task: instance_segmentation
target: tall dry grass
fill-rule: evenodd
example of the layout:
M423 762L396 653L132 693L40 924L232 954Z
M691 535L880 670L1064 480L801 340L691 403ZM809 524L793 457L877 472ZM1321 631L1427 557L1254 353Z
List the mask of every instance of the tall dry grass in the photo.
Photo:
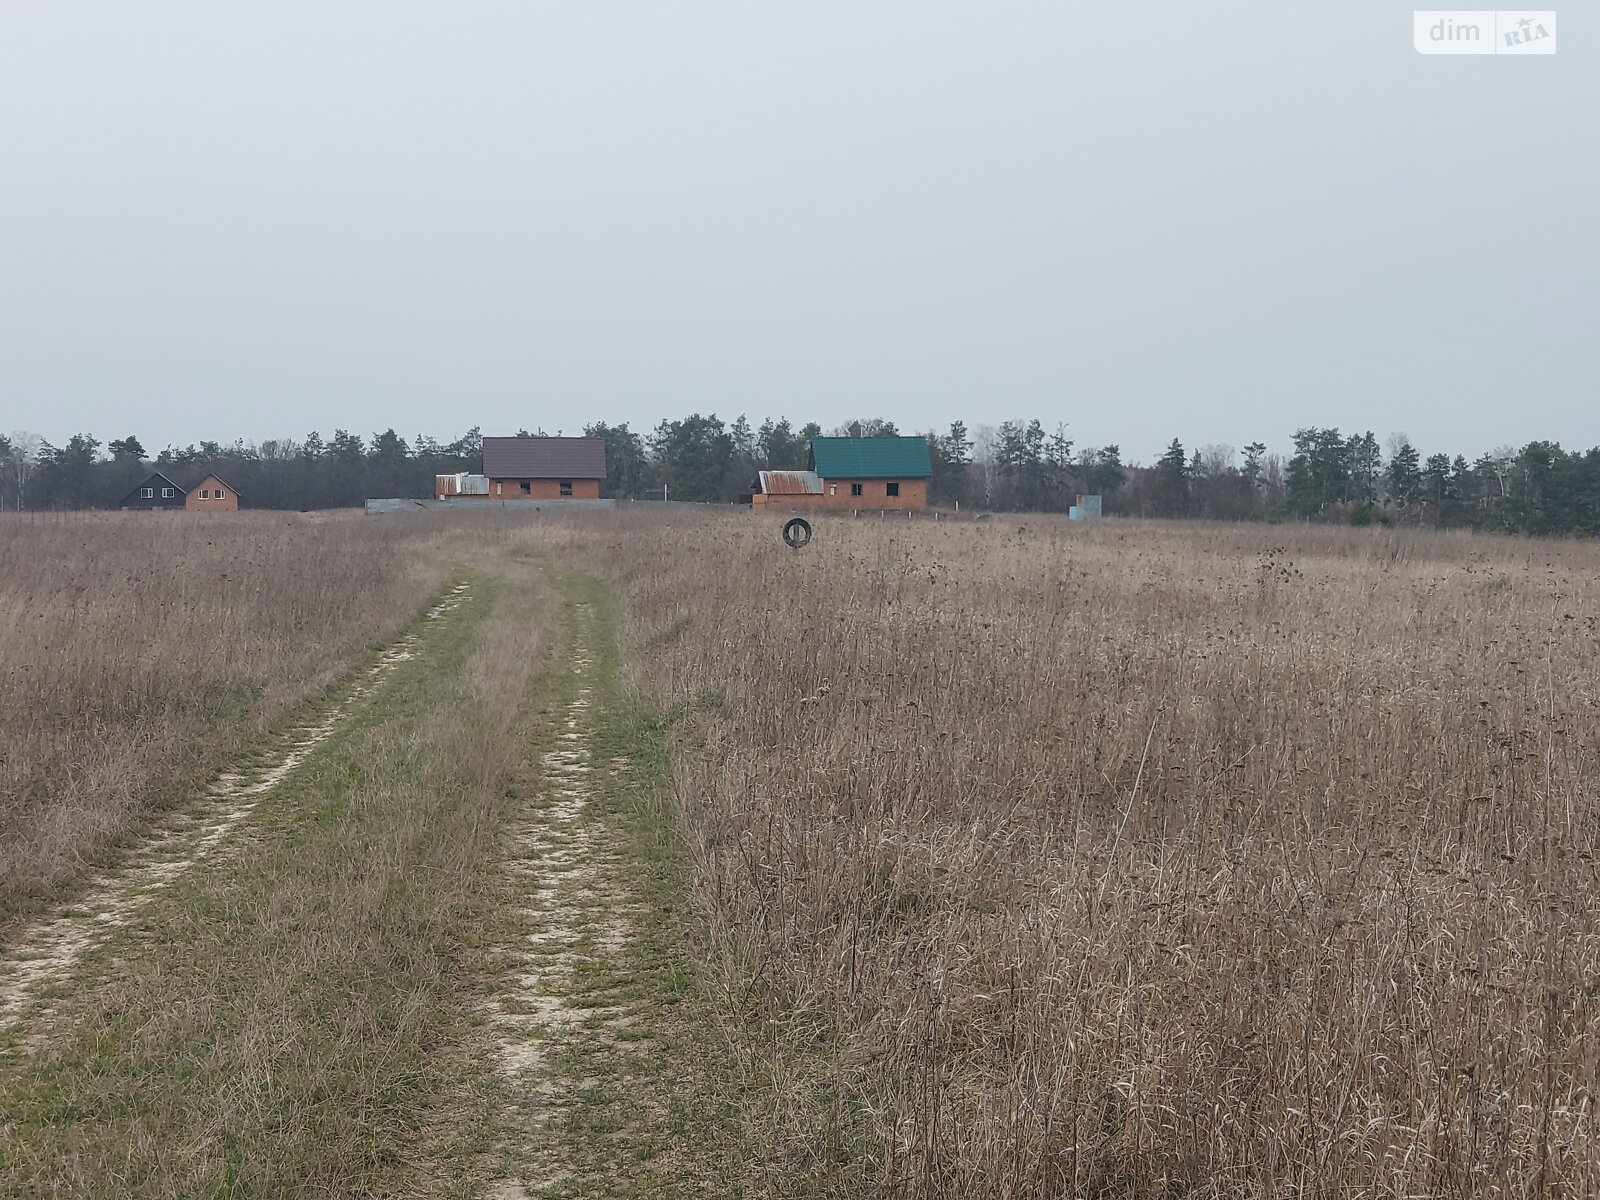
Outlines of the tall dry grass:
M245 513L221 518L129 513L47 518L0 518L0 925L51 893L157 807L183 799L186 775L238 746L338 675L354 652L393 633L425 605L442 576L408 552L414 529L354 518Z
M678 803L697 858L699 904L723 951L745 960L774 1030L831 1029L838 1075L815 1093L817 1126L852 1122L872 1154L869 1168L823 1157L793 1105L762 1157L829 1190L904 1196L1588 1196L1600 1193L1594 1113L1600 930L1596 883L1600 553L1594 546L1399 532L1122 523L1073 528L1041 518L971 524L825 518L806 552L786 550L769 518L629 512L527 521L171 522L119 517L0 527L1 897L41 890L136 819L201 730L250 726L330 675L341 652L393 630L437 584L410 551L444 542L455 556L549 553L612 576L624 593L644 682L692 712L676 762ZM751 1051L780 1085L799 1073L781 1031ZM829 1089L855 1112L822 1111Z
M0 1038L0 1197L466 1197L493 1167L495 1140L504 1127L489 1080L498 1046L478 1013L501 964L487 960L502 915L504 834L532 793L530 725L543 726L535 680L554 669L550 644L560 598L529 564L484 562L459 608L416 626L417 637L381 678L360 672L367 689L332 736L262 797L242 826L195 858L199 838L180 841L168 885L145 895L103 952L80 958L55 1001L23 1012L23 1039L13 1027ZM353 527L378 542L421 533L373 523ZM299 735L290 729L266 742L276 762ZM135 857L146 876L155 865L148 853Z
M774 522L617 517L554 536L622 581L649 681L666 697L724 697L679 756L677 790L700 859L705 912L748 957L778 1023L820 1018L835 1032L876 1160L870 1188L894 1196L1596 1196L1600 1187L1594 1108L1600 1053L1600 899L1597 895L1600 548L1460 535L1141 523L823 521L808 551L783 548ZM802 1132L785 1169L843 1179L836 1166L807 1160Z

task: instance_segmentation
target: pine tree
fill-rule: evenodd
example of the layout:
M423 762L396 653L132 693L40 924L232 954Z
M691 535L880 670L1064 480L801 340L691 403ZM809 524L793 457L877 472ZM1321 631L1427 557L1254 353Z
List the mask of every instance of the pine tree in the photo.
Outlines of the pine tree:
M122 439L114 440L107 444L107 449L115 463L140 463L144 460L146 453L138 438L131 435Z
M1412 505L1420 495L1422 488L1422 476L1419 453L1409 440L1402 440L1390 461L1387 472L1389 492L1396 504L1403 508Z

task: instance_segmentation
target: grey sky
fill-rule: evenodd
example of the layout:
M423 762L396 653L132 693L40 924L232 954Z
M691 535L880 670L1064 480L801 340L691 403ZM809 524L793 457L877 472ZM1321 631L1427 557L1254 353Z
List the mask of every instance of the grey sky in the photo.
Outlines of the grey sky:
M398 428L403 434L576 430L594 418L644 425L692 411L821 420L881 414L910 429L1034 416L1148 462L1167 441L1286 444L1306 423L1407 433L1425 450L1475 451L1545 436L1582 448L1599 442L1600 172L1595 6L1563 9L1556 57L1419 57L1411 46L1411 7L1369 0L1105 6L1055 3L374 3L0 2L0 430L140 436L146 445Z

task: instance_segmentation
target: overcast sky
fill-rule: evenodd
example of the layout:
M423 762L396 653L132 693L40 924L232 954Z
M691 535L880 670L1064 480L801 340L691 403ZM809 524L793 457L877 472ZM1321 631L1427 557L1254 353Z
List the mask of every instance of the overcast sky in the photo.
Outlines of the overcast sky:
M1600 27L1593 2L1563 11L1556 57L1424 57L1413 51L1411 8L1380 0L1190 4L666 2L226 2L0 0L0 430L140 436L146 446L394 428L452 438L474 424L493 434L709 412L836 422L880 414L908 430L1031 416L1147 462L1168 442L1286 445L1295 427L1331 424L1465 454L1543 436L1585 448L1600 441L1600 136Z

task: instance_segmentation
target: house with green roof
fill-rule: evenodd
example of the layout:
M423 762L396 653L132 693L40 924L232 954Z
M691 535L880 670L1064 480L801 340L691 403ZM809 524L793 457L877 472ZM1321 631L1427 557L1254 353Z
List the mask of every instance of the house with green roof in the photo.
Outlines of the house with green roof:
M752 498L753 504L798 509L804 508L918 510L927 508L927 482L933 472L927 440L914 436L864 437L816 437L811 440L808 472L762 472L761 491Z

